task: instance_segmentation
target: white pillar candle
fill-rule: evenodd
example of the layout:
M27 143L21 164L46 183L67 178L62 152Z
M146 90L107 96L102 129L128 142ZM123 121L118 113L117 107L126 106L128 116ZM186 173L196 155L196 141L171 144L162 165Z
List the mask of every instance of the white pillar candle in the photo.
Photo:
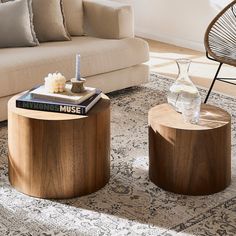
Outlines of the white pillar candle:
M80 54L77 54L76 57L76 80L80 81L81 80L80 69Z

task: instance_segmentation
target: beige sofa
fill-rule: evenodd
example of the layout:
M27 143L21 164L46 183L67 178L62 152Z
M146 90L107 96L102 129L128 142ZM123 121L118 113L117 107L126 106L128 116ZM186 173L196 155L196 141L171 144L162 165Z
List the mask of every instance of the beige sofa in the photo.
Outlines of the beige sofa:
M62 73L69 79L75 76L75 54L81 53L81 75L87 79L87 85L101 88L105 93L140 84L148 80L149 71L148 66L144 64L149 58L149 52L148 45L144 40L133 37L133 16L132 7L107 0L84 0L85 27L88 34L87 36L73 37L71 41L41 43L40 46L35 47L13 48L4 48L0 49L0 121L7 119L7 102L11 96L20 92L31 88L34 86L43 82L43 78L50 72L58 71Z

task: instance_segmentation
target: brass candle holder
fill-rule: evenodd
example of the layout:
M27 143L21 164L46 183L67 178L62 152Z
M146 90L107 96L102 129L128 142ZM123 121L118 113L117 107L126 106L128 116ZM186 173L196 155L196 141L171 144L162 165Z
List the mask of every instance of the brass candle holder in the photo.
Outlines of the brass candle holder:
M84 84L86 81L87 80L82 78L79 80L75 79L77 78L72 78L71 80L72 86L71 91L74 93L81 93L85 91L86 90L84 86Z

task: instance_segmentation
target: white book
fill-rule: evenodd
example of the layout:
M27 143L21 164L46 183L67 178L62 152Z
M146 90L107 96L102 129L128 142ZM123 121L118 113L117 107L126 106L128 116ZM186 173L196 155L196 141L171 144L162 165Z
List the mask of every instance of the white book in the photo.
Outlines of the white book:
M37 99L44 99L57 102L65 102L73 104L79 104L86 100L96 93L96 88L89 87L85 87L85 91L81 93L75 93L71 92L71 90L72 84L66 84L65 89L65 91L60 93L51 93L47 92L44 85L41 86L30 92L32 98Z

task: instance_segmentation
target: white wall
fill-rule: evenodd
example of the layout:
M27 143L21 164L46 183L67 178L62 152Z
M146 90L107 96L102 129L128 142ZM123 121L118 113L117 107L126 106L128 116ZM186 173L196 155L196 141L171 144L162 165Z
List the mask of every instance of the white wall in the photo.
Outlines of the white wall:
M227 4L232 0L118 0L116 1L132 4L134 8L135 16L135 32L137 36L153 39L176 45L194 49L204 51L203 40L206 28L214 16Z

